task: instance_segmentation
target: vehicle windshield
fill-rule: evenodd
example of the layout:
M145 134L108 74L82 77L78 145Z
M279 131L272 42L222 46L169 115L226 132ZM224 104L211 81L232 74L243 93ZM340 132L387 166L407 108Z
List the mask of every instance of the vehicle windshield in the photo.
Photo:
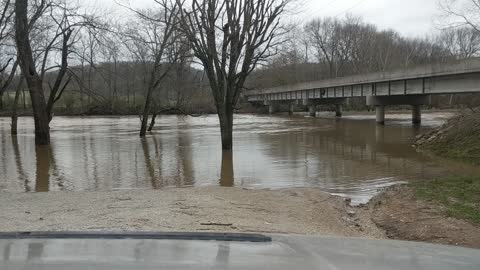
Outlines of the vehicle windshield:
M224 233L249 235L272 241L271 235L287 235L409 241L480 249L480 37L480 6L478 0L348 0L344 1L316 0L108 0L104 1L48 0L0 0L0 227L0 238L48 238L47 232L61 238L64 232L76 237L122 233L176 233ZM214 240L226 240L214 234Z

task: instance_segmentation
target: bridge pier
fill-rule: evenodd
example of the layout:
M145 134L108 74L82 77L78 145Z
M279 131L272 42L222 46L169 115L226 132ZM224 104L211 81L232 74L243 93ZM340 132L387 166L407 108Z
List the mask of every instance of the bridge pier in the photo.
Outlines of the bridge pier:
M335 104L336 108L336 117L342 117L343 113L343 105L341 104Z
M276 111L276 106L275 104L271 104L267 106L269 106L269 113L270 115L275 113Z
M379 125L385 125L385 106L376 106L376 123Z
M376 122L381 125L385 125L385 106L390 105L411 105L412 109L412 123L415 125L421 125L421 106L430 104L430 100L429 95L400 95L398 96L371 96L367 97L367 105L376 107Z
M310 117L316 117L316 112L317 106L315 105L310 105L309 108L309 113Z
M294 113L294 105L295 104L291 103L289 105L289 114L291 117Z
M412 105L412 121L413 125L421 125L421 106L419 105Z

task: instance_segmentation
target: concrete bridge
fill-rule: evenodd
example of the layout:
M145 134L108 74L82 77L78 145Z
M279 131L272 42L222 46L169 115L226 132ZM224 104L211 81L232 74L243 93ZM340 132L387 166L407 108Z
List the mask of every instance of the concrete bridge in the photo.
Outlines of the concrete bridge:
M441 94L455 94L480 92L480 57L447 63L426 65L391 71L374 73L287 85L265 89L249 91L244 94L249 102L260 102L265 105L269 106L269 112L274 113L279 104L288 104L292 115L294 105L300 105L309 106L310 116L316 116L317 105L326 104L336 104L336 117L342 117L342 106L348 98L365 97L367 105L376 107L376 120L378 124L385 124L385 107L389 105L412 105L412 124L421 124L421 106L430 104L430 95Z

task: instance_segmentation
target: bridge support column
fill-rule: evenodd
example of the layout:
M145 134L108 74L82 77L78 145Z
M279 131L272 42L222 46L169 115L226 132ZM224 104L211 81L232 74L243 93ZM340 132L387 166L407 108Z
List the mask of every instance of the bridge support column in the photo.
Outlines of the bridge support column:
M309 108L309 114L311 117L315 117L316 116L316 112L317 106L315 105L310 105Z
M379 125L385 125L385 106L381 105L377 106L376 107L376 123Z
M276 105L272 104L268 105L269 107L269 114L274 114L276 111Z
M295 104L291 103L289 105L289 114L290 116L294 114L294 105Z
M343 113L343 105L341 104L337 104L335 105L336 107L336 117L342 117Z
M420 125L421 123L421 106L419 105L412 105L412 123L415 125Z
M414 125L419 125L421 122L421 106L430 104L430 95L401 95L399 96L371 96L367 97L367 105L376 107L377 114L376 118L378 124L385 124L385 106L390 105L412 105L412 121Z

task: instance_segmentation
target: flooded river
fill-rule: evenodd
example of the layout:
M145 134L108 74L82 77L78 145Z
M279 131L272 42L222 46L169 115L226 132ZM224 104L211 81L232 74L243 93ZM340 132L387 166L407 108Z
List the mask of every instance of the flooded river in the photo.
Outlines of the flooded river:
M158 189L172 187L215 185L255 188L318 187L333 194L351 197L355 203L365 202L381 188L398 182L420 180L439 176L480 174L480 169L456 163L443 161L417 153L411 146L412 139L422 131L441 125L452 114L446 113L425 113L422 128L413 128L410 123L410 113L388 115L388 124L385 128L376 126L373 115L361 114L347 116L342 119L275 116L236 115L235 119L234 152L222 154L217 116L196 117L165 116L159 117L157 126L152 135L143 140L136 135L140 123L138 117L55 117L51 125L52 146L48 147L34 147L33 122L31 118L20 118L19 123L19 135L15 140L9 135L10 123L9 118L0 118L0 191L11 192L82 191L136 189Z

